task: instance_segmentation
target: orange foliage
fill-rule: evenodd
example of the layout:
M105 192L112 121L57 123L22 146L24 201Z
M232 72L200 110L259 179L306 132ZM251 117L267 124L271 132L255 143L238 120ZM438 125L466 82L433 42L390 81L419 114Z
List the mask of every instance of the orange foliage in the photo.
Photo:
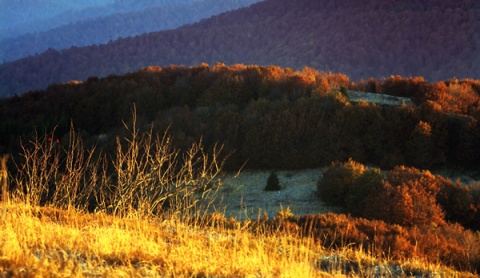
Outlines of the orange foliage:
M392 186L390 183L386 182L376 196L371 195L367 199L364 216L371 219L379 219L391 223L398 224L404 226L411 226L414 222L415 217L414 212L414 202L408 186Z
M428 83L423 77L417 77L403 78L398 75L390 76L389 78L382 80L380 87L381 92L386 94L403 97L417 97L422 95Z
M397 186L402 185L406 185L410 188L419 187L427 193L431 195L434 195L438 193L441 184L445 180L439 176L433 175L430 171L426 170L420 170L412 167L400 166L396 166L393 170L388 172L388 181L393 185Z
M332 214L318 214L320 215L295 216L284 219L266 223L262 221L258 224L262 225L269 224L274 232L284 232L313 237L326 248L339 249L347 246L364 250L379 258L400 259L419 259L433 263L439 263L454 267L463 271L480 272L480 237L456 224L447 224L440 227L433 225L406 227L386 223L382 221L348 217L344 215Z
M445 225L444 214L439 204L437 204L436 197L441 185L445 180L439 177L434 176L428 171L421 171L414 168L408 168L403 166L399 166L388 173L387 182L383 183L383 188L374 194L367 197L366 205L364 217L383 220L389 223L399 224L403 226L432 225Z
M472 86L476 86L476 83L472 82L459 82L455 79L453 79L448 82L438 82L433 84L426 93L425 96L428 100L434 101L440 104L443 111L447 112L456 113L469 114L475 111L477 111L480 105L480 99L477 91Z

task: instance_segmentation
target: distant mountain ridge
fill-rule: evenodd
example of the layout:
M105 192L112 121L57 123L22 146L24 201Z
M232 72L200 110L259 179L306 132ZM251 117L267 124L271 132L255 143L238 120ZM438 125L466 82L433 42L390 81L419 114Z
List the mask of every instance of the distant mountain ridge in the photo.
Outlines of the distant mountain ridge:
M130 72L149 65L154 65L214 63L218 61L228 64L240 63L266 65L272 64L299 69L308 66L321 70L345 73L354 80L394 75L413 76L423 76L430 81L445 80L453 77L464 78L480 78L480 56L478 52L480 43L480 3L473 0L448 1L422 0L411 0L393 3L380 0L326 0L322 1L304 0L267 0L242 9L222 14L175 30L156 32L130 38L120 39L105 45L69 49L58 52L51 50L37 56L5 64L0 67L0 92L4 96L44 87L53 82L63 82L74 79L85 79L90 76L103 76L113 73Z
M128 37L150 32L177 28L182 25L189 24L222 12L250 5L261 0L239 0L229 1L207 0L185 0L162 5L158 3L154 6L139 10L137 9L147 5L139 5L134 11L128 12L129 6L116 10L126 10L127 12L102 15L103 13L97 9L91 8L92 12L102 16L92 16L92 18L60 26L44 32L30 33L14 38L0 40L0 60L11 61L43 52L50 48L59 50L73 46L82 46L105 43L120 37Z
M34 33L43 32L64 25L120 13L125 13L144 10L148 8L159 7L164 7L169 5L186 4L191 4L203 0L98 0L18 0L12 1L0 0L0 38L14 38L29 33Z
M0 39L16 37L27 32L34 32L43 31L57 26L63 24L97 16L96 11L103 13L107 10L106 6L113 4L114 0L73 0L69 1L63 0L17 0L13 1L9 0L0 0Z

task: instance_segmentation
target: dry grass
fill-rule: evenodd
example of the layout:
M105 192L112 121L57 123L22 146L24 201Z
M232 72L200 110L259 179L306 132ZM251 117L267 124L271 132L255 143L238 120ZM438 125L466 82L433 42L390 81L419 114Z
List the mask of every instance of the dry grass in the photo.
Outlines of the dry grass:
M58 276L88 276L92 275L121 276L242 276L259 276L263 277L280 276L292 277L300 275L304 277L320 276L320 270L314 268L314 262L322 251L314 245L311 240L294 238L287 235L259 237L241 229L229 230L222 228L208 228L182 222L174 219L162 220L142 220L113 217L103 214L87 214L47 207L41 208L10 204L1 206L2 213L0 217L0 276L18 275L39 276L46 274Z
M110 216L103 213L89 214L49 207L31 207L26 204L1 204L0 227L0 277L19 276L30 277L53 276L66 276L89 277L95 276L112 277L259 277L335 277L348 276L370 277L374 276L393 277L415 275L426 276L459 277L463 275L450 269L419 261L390 262L377 260L361 250L354 250L347 247L339 251L326 250L310 238L300 238L289 234L266 231L260 234L250 232L248 222L236 222L236 228L214 227L203 225L199 222L186 223L177 219L135 219Z
M414 275L433 276L440 272L445 277L461 275L450 269L418 261L390 262L374 258L366 252L345 246L342 250L328 250L312 237L302 237L287 230L276 230L264 222L226 220L221 213L205 214L214 200L216 185L211 184L220 172L222 161L217 160L217 150L209 155L200 144L195 144L183 155L169 147L169 137L155 138L150 134L141 137L133 125L130 138L118 143L117 153L108 164L101 155L99 161L93 160L92 151L84 151L80 140L72 133L67 150L62 150L46 137L34 139L24 146L23 163L14 162L19 176L11 177L10 192L5 196L5 185L2 186L3 200L0 204L0 277L231 277L288 277L375 276L390 277ZM275 222L290 217L292 213L288 208L279 212ZM97 203L96 213L87 213L88 201L94 199ZM113 171L106 169L107 164L115 166ZM168 199L168 210L164 205Z

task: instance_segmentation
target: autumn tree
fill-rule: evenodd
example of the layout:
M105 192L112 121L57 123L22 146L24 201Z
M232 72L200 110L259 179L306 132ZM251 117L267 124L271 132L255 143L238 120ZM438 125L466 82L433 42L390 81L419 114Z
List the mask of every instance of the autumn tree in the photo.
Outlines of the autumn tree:
M366 205L364 213L364 217L371 219L377 219L382 220L388 223L395 223L404 226L412 224L414 219L414 202L408 187L404 185L402 186L394 186L387 182L382 185L382 189L378 191L378 194L369 196L366 201Z
M404 78L400 76L396 75L383 80L381 84L381 92L386 94L403 97L419 97L423 95L426 88L428 84L426 80L422 77L418 77Z
M371 196L366 208L365 217L383 220L392 223L409 226L422 225L445 225L444 214L436 199L438 193L443 179L437 176L432 175L429 171L422 171L411 167L398 166L388 173L387 180L383 185L383 187L375 197Z

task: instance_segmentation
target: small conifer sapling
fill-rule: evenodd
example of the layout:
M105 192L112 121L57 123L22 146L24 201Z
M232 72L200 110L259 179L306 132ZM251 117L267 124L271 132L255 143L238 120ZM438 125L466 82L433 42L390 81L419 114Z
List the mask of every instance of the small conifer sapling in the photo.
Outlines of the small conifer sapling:
M265 188L266 191L276 191L281 190L281 186L280 185L279 180L276 173L272 171L270 174L270 175L267 180L267 184Z

